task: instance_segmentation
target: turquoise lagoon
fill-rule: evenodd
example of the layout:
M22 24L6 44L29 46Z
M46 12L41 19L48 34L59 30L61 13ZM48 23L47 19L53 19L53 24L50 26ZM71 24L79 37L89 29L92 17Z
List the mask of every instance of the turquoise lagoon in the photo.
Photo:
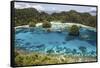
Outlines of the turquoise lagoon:
M67 30L63 29L65 30L59 31L53 30L52 32L52 30L48 32L49 31L45 31L47 30L41 27L35 27L33 28L17 28L15 32L15 47L16 49L20 49L30 52L36 52L50 54L57 54L66 55L70 54L75 55L79 55L84 53L84 55L91 56L96 56L96 45L97 47L96 40L96 31L87 29L88 28L80 28L80 35L78 36L71 36L69 35ZM80 49L80 47L83 47L83 49Z

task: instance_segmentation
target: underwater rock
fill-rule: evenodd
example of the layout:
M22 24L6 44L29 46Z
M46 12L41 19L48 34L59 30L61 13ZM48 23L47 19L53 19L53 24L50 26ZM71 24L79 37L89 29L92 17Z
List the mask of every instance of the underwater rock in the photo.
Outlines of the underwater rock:
M15 39L18 40L22 40L20 39Z
M93 46L95 46L96 45L95 40L89 40L87 41L86 39L87 42Z
M23 31L22 29L18 29L18 31L17 29L15 33L17 34Z
M67 36L65 39L65 41L68 41L73 40L77 37L73 36Z
M66 44L65 40L64 42L61 43Z
M15 44L19 44L19 41L17 40L15 40Z
M76 55L79 56L82 54L79 52L77 52Z
M55 31L58 33L62 33L62 31L60 30Z
M24 29L20 32L24 33L28 32L28 29Z
M41 45L36 46L36 48L40 48L46 46L43 44L39 44Z
M57 51L58 50L60 51L64 49L61 47L57 47Z
M31 50L31 48L35 49L36 47L33 46L35 45L31 45L26 48L30 48Z
M16 41L14 42L21 44L23 43L24 39L16 39Z
M57 53L60 53L60 50L56 50Z
M73 49L72 52L73 56L75 54L77 54L77 50L75 49Z
M84 46L79 46L79 50L80 50L83 56L85 56L85 55L87 52L87 48Z
M48 28L46 31L49 32L51 32L51 29Z
M26 47L22 46L20 46L17 48L24 50L26 50Z
M66 55L67 54L72 52L70 48L66 48L65 51Z
M25 41L23 40L25 39L16 39L16 41L21 42Z
M34 28L30 28L29 30L30 32L34 32Z
M86 40L90 37L88 35L80 35L80 39Z
M39 44L41 45L30 45L30 47L28 48L39 49L44 48L46 46L43 44Z
M56 52L58 53L62 53L60 52L64 50L64 47L56 47Z
M30 48L26 50L33 51L35 50L33 48Z
M26 45L28 45L32 44L28 42L26 43L24 44Z
M47 42L50 44L55 44L52 42Z
M21 41L24 41L24 39L21 39Z
M96 52L92 50L90 53L91 56L96 56Z
M54 53L54 50L52 49L50 49L45 52L49 53Z

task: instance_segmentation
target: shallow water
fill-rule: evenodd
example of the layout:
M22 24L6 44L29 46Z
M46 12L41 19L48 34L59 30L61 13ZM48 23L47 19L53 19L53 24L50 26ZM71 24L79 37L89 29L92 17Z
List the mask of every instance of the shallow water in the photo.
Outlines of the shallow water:
M41 52L46 53L61 54L79 54L84 53L86 55L96 55L96 31L92 31L85 28L81 28L80 31L80 35L75 37L76 36L70 36L68 35L68 31L64 31L60 32L54 31L48 32L41 28L18 28L17 30L16 28L15 41L15 47L21 49L31 52ZM81 48L80 50L79 47L83 47L83 52Z

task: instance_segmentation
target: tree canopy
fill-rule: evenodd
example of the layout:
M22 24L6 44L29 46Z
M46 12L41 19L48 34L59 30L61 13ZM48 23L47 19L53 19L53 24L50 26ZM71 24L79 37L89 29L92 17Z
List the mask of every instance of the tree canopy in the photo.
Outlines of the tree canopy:
M79 35L79 27L77 25L73 25L70 27L69 34L70 35L74 35L75 36Z
M66 22L74 23L72 22L77 23L78 23L90 26L95 27L96 27L96 16L93 16L88 13L80 13L74 10L66 11L67 12L63 11L59 13L55 13L55 12L51 14L49 14L45 12L44 11L40 12L34 8L30 8L18 9L15 8L15 24L16 26L29 24L30 22L30 21L36 24L36 23L41 22L43 22L45 20L49 22L52 21L61 21L63 23L68 23Z

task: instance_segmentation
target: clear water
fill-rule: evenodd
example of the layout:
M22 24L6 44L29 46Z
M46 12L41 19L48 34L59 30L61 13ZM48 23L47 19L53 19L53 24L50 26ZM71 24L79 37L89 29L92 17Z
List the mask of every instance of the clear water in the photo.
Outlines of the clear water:
M71 54L75 53L73 54L85 53L87 55L96 55L96 31L92 31L85 28L81 28L80 31L80 35L75 37L76 36L70 36L68 35L68 31L57 32L57 31L48 32L41 28L18 28L17 30L16 28L15 41L15 47L21 49L31 52L41 52L46 53L61 54ZM78 48L81 47L85 47L85 51L83 52Z

